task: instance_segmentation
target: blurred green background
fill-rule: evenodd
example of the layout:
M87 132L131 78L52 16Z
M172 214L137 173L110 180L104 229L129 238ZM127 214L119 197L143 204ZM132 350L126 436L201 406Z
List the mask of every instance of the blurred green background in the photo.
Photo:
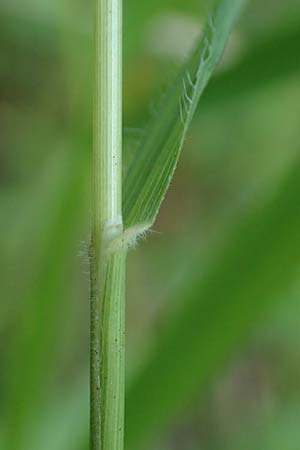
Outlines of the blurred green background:
M300 43L300 3L296 0L252 0L232 36L223 61L203 97L185 145L179 167L152 234L129 255L127 285L127 375L126 450L295 450L300 448L300 366L299 349L300 327L299 281L300 259ZM88 260L91 142L93 66L93 3L80 0L0 1L0 212L1 216L0 413L0 450L88 450ZM124 0L124 148L128 162L160 95L191 47L211 6L209 0L154 0L147 2Z

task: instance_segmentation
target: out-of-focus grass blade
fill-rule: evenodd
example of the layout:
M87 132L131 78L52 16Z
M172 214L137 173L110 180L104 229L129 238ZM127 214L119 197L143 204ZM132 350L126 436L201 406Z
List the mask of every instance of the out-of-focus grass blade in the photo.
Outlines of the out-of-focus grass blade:
M278 300L283 300L294 282L298 279L300 267L300 205L299 201L300 189L300 160L295 165L279 184L274 194L264 202L250 205L248 210L241 217L241 222L230 233L202 277L198 274L180 294L179 298L184 299L179 309L162 328L161 334L148 360L127 391L126 425L126 449L141 448L144 443L154 436L184 408L195 395L202 393L214 374L247 337L257 324Z
M31 437L27 444L21 450L32 450L36 449L51 450L64 450L68 448L74 450L78 450L87 449L88 437L88 424L89 408L88 401L89 397L88 392L88 378L84 376L67 387L63 386L63 392L58 396L53 399L51 405L36 417L34 421L31 425L32 429Z
M125 227L141 226L146 229L152 225L165 195L173 175L185 137L202 93L206 86L216 66L220 60L228 38L245 0L221 0L218 4L214 13L209 17L208 22L199 43L191 57L182 69L176 81L165 94L157 113L150 123L140 144L137 149L136 155L125 179L123 209Z
M13 325L13 336L10 342L10 359L4 405L6 409L6 449L22 449L28 433L27 426L46 394L50 375L53 368L53 356L59 352L60 333L65 327L64 321L69 316L66 292L66 275L69 271L69 264L77 247L78 227L81 222L87 178L87 157L78 150L68 154L68 158L62 158L61 177L54 178L53 182L61 182L60 188L53 189L57 197L52 210L49 210L49 203L45 203L44 210L39 212L45 217L45 221L41 221L40 235L43 246L40 250L39 264L36 268L33 279L24 291Z

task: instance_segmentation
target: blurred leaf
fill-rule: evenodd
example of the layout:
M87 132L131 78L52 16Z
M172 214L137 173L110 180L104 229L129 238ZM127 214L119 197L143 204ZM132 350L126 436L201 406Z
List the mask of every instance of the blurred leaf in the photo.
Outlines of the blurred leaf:
M223 246L218 247L218 252L202 277L196 272L194 280L177 296L182 299L181 307L168 321L161 330L161 334L146 364L128 389L126 415L126 449L139 448L160 431L189 404L190 400L196 395L204 392L206 386L218 370L249 335L257 324L273 306L274 302L283 301L289 289L298 278L300 265L300 205L298 200L300 193L300 164L298 160L279 186L275 193L266 201L251 205L241 218L239 224L229 235ZM196 260L193 267L197 267Z
M15 322L12 327L13 338L10 343L10 359L7 371L8 377L5 396L8 422L6 429L7 438L6 449L21 449L28 432L27 426L30 419L34 414L46 392L50 379L54 355L60 351L60 332L66 327L64 322L69 315L68 306L69 296L65 295L67 287L66 278L70 268L69 263L74 254L78 229L83 209L87 170L86 157L81 151L68 153L67 158L61 158L60 174L64 177L54 177L52 182L60 184L53 189L53 193L58 195L53 202L44 203L43 210L39 212L43 218L38 231L42 247L39 251L39 260L32 278L24 291L14 317Z
M50 450L64 450L68 448L75 450L87 449L88 435L87 436L89 408L88 401L89 397L88 392L88 380L86 376L72 382L71 386L64 386L60 395L54 398L48 408L36 417L32 425L32 433L27 445L22 446L22 450L33 450L37 449Z
M184 65L176 82L172 85L163 98L159 110L150 123L140 144L137 149L136 154L124 183L124 198L123 207L124 221L127 228L139 226L146 229L152 226L171 180L189 127L201 95L222 55L228 38L245 0L222 0L218 4L214 14L208 18L208 22L200 41L188 62Z

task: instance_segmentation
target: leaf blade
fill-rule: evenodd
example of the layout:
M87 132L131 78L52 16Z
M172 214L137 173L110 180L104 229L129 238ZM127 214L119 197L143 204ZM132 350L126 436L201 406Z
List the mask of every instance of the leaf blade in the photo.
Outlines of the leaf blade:
M138 225L143 225L145 229L149 228L154 222L162 202L172 179L188 129L192 120L200 98L208 82L224 51L227 40L246 0L221 0L214 13L209 18L203 34L194 52L182 69L175 83L171 86L162 100L159 114L150 123L143 139L137 149L136 156L125 178L123 188L123 213L125 228L134 227Z

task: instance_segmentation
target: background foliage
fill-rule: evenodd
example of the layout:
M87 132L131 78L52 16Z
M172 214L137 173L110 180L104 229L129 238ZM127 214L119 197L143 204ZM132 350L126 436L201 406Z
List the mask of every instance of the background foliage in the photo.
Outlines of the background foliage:
M298 422L300 397L298 345L299 335L299 231L300 209L299 159L300 71L299 49L300 11L299 1L251 1L232 37L223 61L203 97L190 130L172 186L150 236L129 257L127 300L127 387L126 439L128 449L187 450L252 449L277 450L298 448L300 441ZM4 0L0 7L0 124L1 296L0 447L9 450L88 450L88 299L89 175L92 103L92 5L81 1L21 2ZM210 6L209 1L183 0L141 2L125 1L124 110L126 152L129 160L168 82L188 52Z

